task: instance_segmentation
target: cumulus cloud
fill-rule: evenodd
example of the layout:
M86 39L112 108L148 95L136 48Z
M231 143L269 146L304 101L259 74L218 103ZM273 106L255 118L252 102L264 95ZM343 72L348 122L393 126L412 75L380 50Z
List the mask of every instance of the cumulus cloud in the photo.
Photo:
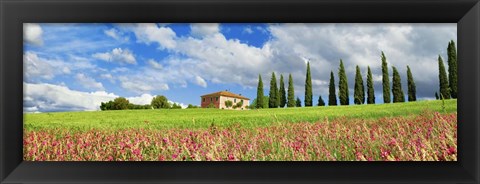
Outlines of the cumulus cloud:
M36 45L38 46L43 45L43 41L42 37L43 31L42 27L38 24L32 23L27 23L23 24L23 37L25 42L31 44Z
M136 59L134 55L130 50L126 49L119 48L115 48L110 52L100 53L96 53L92 55L95 58L109 62L115 62L132 64L136 64Z
M104 90L103 84L90 77L89 77L82 73L78 73L75 77L78 83L82 85L84 88L92 90Z
M144 23L140 24L136 24L135 26L126 26L134 29L132 29L136 37L138 42L149 44L154 43L159 43L159 48L161 49L168 48L166 49L171 49L175 47L175 43L174 39L176 36L175 32L169 28L157 25L158 24L150 23Z
M151 104L151 100L155 97L150 94L142 94L142 95L135 97L130 97L126 99L129 100L130 103L136 104L140 105Z
M112 100L117 97L117 95L103 91L89 92L83 92L72 90L65 86L42 83L38 84L26 83L24 81L24 102L23 100L24 108L24 112L33 112L70 111L99 110L100 103Z
M199 37L200 38L218 33L220 32L220 27L218 23L193 23L195 24L190 24L191 31L191 35L195 37Z

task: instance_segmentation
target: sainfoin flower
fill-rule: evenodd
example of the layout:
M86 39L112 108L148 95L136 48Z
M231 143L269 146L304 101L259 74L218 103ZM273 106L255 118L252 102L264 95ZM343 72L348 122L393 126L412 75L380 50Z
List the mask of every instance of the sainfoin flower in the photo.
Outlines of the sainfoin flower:
M316 122L278 123L266 126L250 127L235 125L213 126L208 128L136 129L132 128L115 130L101 129L93 129L82 131L72 131L68 129L24 129L24 149L23 154L24 160L31 161L45 160L54 161L85 161L89 160L106 161L118 161L141 160L149 161L188 160L203 161L207 160L258 161L278 160L283 161L300 161L304 160L321 161L341 160L350 161L377 161L381 160L410 161L416 160L437 161L457 161L457 118L456 113L446 114L436 114L431 115L370 119L366 120L341 118Z

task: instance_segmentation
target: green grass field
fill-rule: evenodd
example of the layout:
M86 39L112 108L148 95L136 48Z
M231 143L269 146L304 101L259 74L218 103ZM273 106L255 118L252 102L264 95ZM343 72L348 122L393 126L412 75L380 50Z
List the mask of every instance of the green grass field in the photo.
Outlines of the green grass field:
M28 114L24 114L24 128L27 130L58 128L74 130L107 129L113 129L115 130L133 128L155 129L188 128L190 129L207 128L213 124L219 127L225 127L239 123L243 127L251 128L271 125L273 123L300 122L314 122L323 121L327 119L330 121L339 117L369 119L376 119L386 117L408 116L421 114L426 111L434 111L444 113L457 112L457 100L445 100L445 110L442 109L442 100L433 100L431 101L425 101L389 104L365 105L359 105L322 107L285 108L271 109L249 110L238 111L234 110L206 109L179 109L157 110L133 110L111 111L75 112L62 112L50 113Z

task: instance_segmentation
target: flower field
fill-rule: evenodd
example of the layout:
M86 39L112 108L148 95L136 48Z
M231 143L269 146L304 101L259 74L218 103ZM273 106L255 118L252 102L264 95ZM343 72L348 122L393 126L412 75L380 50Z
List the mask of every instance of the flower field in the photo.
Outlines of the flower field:
M451 112L440 113L430 110L424 110L416 114L402 116L371 118L354 118L346 116L333 119L325 118L312 122L273 122L265 126L246 126L240 122L223 126L219 126L214 123L202 128L180 128L176 127L165 129L139 127L135 128L112 129L94 128L85 130L51 127L24 128L24 160L31 161L185 161L327 161L457 161L457 112ZM456 100L454 103L456 111Z

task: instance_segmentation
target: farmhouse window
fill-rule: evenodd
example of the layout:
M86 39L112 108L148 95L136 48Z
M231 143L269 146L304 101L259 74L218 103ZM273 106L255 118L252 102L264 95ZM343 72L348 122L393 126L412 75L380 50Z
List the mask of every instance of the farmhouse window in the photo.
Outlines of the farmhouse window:
M205 98L203 98L203 102L205 102Z
M220 97L216 97L216 101L218 101L218 98Z
M210 99L211 103L213 100L212 96Z
M236 99L234 99L234 103L236 103Z

